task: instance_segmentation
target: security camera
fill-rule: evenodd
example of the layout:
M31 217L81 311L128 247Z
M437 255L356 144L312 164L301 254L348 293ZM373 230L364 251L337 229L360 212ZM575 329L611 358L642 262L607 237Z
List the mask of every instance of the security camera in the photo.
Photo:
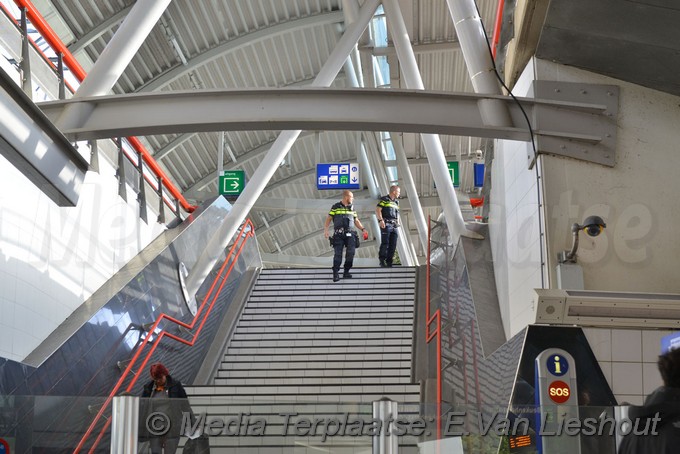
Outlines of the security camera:
M566 262L575 263L576 261L576 253L578 249L579 241L579 231L583 230L591 237L596 237L602 232L606 225L603 219L598 216L589 216L584 220L583 224L574 223L571 228L573 239L571 251L563 251L557 255L559 263L568 263Z
M606 227L606 225L602 218L598 216L590 216L585 219L583 224L581 227L589 236L594 237L598 236Z

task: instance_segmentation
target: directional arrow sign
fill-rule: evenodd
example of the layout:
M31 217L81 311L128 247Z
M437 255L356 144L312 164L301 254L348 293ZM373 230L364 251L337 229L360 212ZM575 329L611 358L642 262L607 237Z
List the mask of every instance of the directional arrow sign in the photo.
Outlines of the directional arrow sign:
M458 187L459 185L459 162L455 161L451 162L447 162L447 165L450 176L454 187Z
M223 171L221 176L219 178L219 194L224 195L232 196L236 195L237 196L241 194L245 186L245 172L242 170L232 170L230 171Z

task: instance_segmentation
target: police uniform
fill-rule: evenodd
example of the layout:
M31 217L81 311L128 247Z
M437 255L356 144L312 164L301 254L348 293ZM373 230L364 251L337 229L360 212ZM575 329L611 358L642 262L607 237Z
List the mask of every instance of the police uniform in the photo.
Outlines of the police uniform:
M384 228L381 228L381 243L379 253L380 266L385 267L391 267L392 265L398 238L398 230L397 230L399 211L399 203L398 199L392 200L388 195L380 198L377 207L380 207L381 218L385 223Z
M345 259L343 277L351 277L349 271L352 267L355 253L357 232L352 227L358 214L353 210L353 205L346 206L341 202L337 202L331 208L329 215L332 219L334 231L331 240L334 250L333 266L334 280L337 278L342 260L343 248L347 248Z

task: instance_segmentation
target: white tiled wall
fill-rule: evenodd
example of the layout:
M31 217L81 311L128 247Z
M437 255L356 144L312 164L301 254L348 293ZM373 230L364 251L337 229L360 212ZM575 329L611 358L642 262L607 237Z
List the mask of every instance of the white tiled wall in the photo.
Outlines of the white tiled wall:
M156 222L156 207L148 207L149 225L139 219L135 193L128 187L129 204L118 198L116 173L108 160L100 157L100 173L87 172L77 207L58 207L1 156L0 159L0 267L0 357L20 361L38 345L67 317L100 286L165 228Z
M620 405L625 402L636 405L641 405L647 395L662 384L656 364L660 352L661 338L672 332L659 330L617 329L595 328L583 328L584 332L607 380Z

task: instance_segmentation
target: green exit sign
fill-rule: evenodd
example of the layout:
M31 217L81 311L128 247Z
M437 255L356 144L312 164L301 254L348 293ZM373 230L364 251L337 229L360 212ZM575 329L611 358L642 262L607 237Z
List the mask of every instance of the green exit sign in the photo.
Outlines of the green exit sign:
M450 175L452 183L456 187L460 186L459 185L459 162L455 161L451 162L447 162L448 171Z
M219 195L236 196L240 195L244 188L245 184L245 172L242 170L232 170L228 171L223 171L221 176L219 178Z

